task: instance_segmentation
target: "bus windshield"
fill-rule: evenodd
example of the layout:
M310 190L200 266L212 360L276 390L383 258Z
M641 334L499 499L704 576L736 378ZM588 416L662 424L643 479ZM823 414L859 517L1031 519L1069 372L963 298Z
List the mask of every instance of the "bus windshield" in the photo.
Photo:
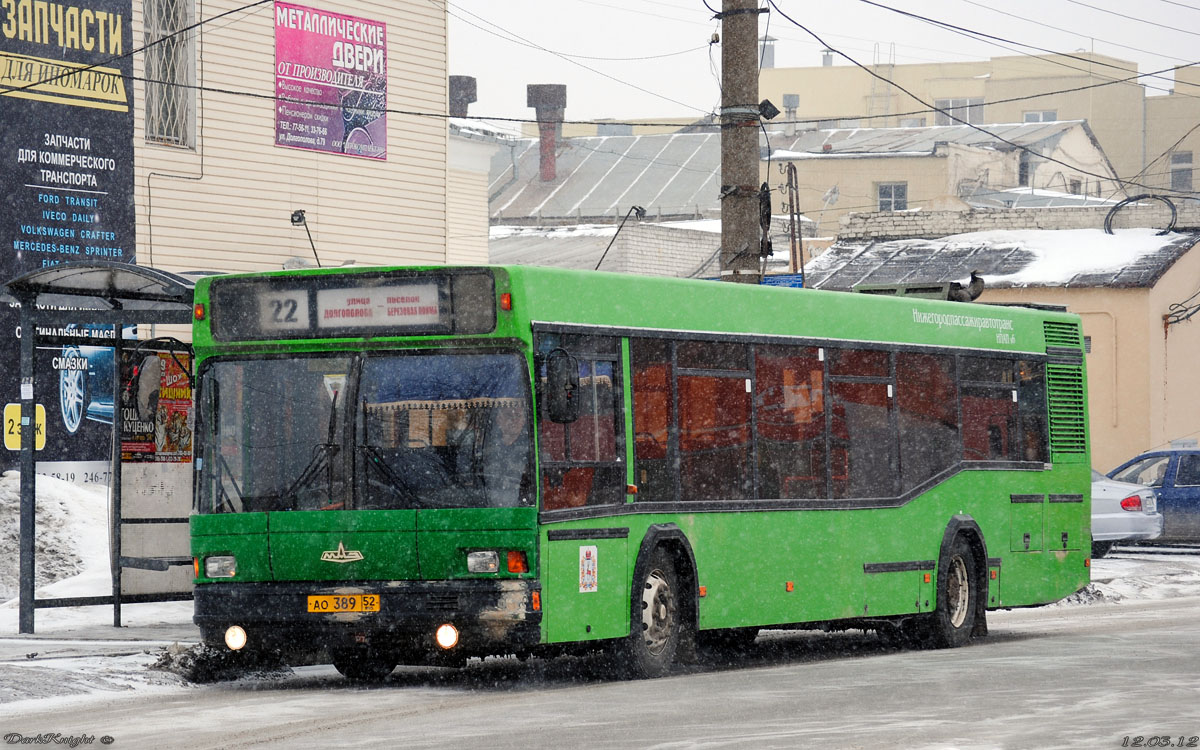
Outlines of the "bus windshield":
M217 361L204 372L201 385L205 416L205 445L198 510L203 513L360 509L406 509L472 507L514 507L534 504L528 373L523 359L517 353L412 353L353 357L304 355L284 358Z

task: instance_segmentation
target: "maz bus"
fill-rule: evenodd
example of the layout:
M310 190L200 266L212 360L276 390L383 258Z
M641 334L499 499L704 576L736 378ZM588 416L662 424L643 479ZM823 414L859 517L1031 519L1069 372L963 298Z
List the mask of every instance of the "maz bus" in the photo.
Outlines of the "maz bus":
M1079 319L1058 309L1000 306L524 267L323 268L202 278L195 289L194 342L198 367L197 490L190 538L196 563L195 618L208 645L249 654L273 652L292 663L331 662L350 679L382 679L399 663L453 663L469 656L597 649L634 676L661 676L703 639L752 639L761 627L871 628L899 641L954 647L986 632L986 610L1052 603L1089 583L1089 468L1084 361Z

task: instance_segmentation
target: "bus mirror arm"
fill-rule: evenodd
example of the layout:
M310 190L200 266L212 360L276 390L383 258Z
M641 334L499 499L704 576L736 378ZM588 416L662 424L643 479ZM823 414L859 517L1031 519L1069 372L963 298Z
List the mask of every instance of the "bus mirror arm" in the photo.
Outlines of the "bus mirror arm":
M552 423L573 423L579 416L578 390L580 386L578 360L562 347L553 350L547 355L546 366L547 370L546 401L547 414Z

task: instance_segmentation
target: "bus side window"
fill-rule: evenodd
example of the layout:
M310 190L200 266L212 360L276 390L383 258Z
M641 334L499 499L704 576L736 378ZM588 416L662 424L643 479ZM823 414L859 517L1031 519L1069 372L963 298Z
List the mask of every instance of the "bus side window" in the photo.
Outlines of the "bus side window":
M636 479L639 501L673 501L675 497L675 474L671 457L670 436L672 413L672 391L674 376L670 343L661 339L636 339L630 339L631 372L633 387L633 409Z
M807 499L825 497L827 493L824 368L816 347L758 346L755 351L756 411L758 446L759 498ZM845 452L838 467L844 475Z
M616 339L563 335L545 337L539 341L539 352L552 347L563 346L577 359L579 368L579 387L575 395L579 405L579 418L566 424L552 422L547 416L543 398L539 419L539 450L541 459L543 510L553 510L622 502L625 494L625 476L618 405L621 401ZM545 383L544 363L539 369L539 383Z
M911 490L956 465L960 461L961 452L957 410L957 387L954 375L954 359L952 355L898 352L896 367L902 491Z
M753 477L751 419L752 399L748 348L745 344L728 342L681 341L676 344L678 406L680 499L686 501L747 499L753 496Z
M964 356L959 359L961 388L960 392L963 447L963 461L1011 460L1021 460L1017 427L1017 393L1014 380L1014 362L1008 359Z

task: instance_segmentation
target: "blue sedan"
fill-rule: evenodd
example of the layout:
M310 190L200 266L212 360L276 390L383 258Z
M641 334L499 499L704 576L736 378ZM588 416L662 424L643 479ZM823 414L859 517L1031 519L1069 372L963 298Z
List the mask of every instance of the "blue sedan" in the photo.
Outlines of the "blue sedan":
M1158 496L1158 508L1164 519L1164 529L1159 541L1200 543L1200 449L1173 449L1144 453L1119 466L1107 475L1113 479L1147 485L1155 489Z

